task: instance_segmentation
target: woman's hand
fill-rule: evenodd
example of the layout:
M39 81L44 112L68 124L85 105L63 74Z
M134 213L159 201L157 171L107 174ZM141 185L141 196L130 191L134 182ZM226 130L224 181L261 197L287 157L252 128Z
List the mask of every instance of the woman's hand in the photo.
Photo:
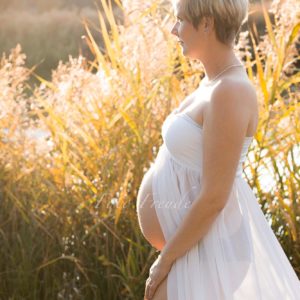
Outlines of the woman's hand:
M150 268L149 272L149 276L146 282L144 300L150 300L153 296L157 288L163 280L168 274L171 268L173 263L172 262L168 260L163 258L160 254Z

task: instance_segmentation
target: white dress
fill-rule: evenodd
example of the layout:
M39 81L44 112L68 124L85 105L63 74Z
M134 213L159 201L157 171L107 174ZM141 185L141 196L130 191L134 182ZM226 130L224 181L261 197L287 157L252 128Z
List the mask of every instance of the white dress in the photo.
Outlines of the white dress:
M224 208L215 220L211 228L201 241L174 262L167 278L167 286L168 300L300 300L300 282L281 246L266 219L251 188L242 176L242 166L253 137L246 137L242 151L231 193ZM152 166L154 169L152 185L153 199L158 219L166 241L175 233L184 216L201 188L202 164L202 127L185 113L175 113L176 109L165 120L162 127L163 142Z

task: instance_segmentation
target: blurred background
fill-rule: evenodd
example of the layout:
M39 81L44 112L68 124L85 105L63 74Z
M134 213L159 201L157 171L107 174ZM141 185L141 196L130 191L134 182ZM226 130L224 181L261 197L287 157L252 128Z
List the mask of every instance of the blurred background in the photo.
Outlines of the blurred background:
M69 55L76 56L81 54L90 59L91 54L83 37L85 30L82 22L85 20L89 22L96 41L100 44L102 43L101 34L97 31L98 23L98 17L97 8L101 7L100 1L90 0L55 0L51 1L43 0L0 0L0 53L8 52L19 43L22 47L23 51L27 56L27 67L37 65L36 72L46 79L50 79L51 75L51 69L56 68L59 61L67 61ZM114 12L116 17L120 19L120 10ZM36 82L33 77L31 82ZM113 4L115 10L116 5Z
M174 20L171 1L114 0L0 0L0 259L0 300L81 299L87 300L142 299L149 268L158 255L141 233L136 214L136 197L144 174L153 162L162 143L161 126L167 115L189 94L199 85L204 73L201 63L184 58L180 46L169 33ZM243 24L235 45L236 53L243 62L257 93L259 108L259 124L245 161L243 176L252 189L269 224L283 248L296 273L300 277L300 84L299 62L300 2L296 0L250 1L248 22Z
M85 31L82 21L87 20L91 26L91 30L97 43L103 46L101 35L97 29L98 21L97 7L101 8L101 1L89 0L55 0L51 1L43 0L0 0L0 53L7 52L19 43L21 44L23 51L27 56L27 67L37 65L36 72L46 79L50 79L52 69L57 67L59 60L67 61L69 55L78 56L80 53L91 60L91 54L84 39ZM249 19L250 23L255 22L257 26L259 33L263 33L264 29L264 20L261 8L260 0L253 0L251 3L251 9L252 13ZM121 21L122 15L117 7L113 2L114 12L117 19ZM271 1L266 0L264 4L268 7ZM32 78L32 82L37 82Z

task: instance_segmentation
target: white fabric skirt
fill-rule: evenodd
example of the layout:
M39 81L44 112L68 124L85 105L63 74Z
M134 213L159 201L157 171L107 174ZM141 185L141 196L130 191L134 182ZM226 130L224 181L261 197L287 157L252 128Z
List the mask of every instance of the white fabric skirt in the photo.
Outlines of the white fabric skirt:
M218 216L209 231L202 240L182 256L175 261L167 277L167 284L168 300L300 300L300 282L281 246L266 219L251 188L242 176L236 176L230 196L224 208ZM160 148L154 166L154 172L152 185L153 191L153 198L157 215L166 241L170 239L175 232L201 188L201 172L195 168L191 168L171 153L164 143Z

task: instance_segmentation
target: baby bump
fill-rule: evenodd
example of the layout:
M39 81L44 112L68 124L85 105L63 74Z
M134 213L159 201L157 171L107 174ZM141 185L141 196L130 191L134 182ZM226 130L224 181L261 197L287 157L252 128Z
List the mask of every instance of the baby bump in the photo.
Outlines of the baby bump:
M137 198L137 214L140 228L144 236L151 245L157 249L160 250L164 247L165 241L157 216L154 205L152 188L153 168L150 168L146 173L143 178L140 186Z

